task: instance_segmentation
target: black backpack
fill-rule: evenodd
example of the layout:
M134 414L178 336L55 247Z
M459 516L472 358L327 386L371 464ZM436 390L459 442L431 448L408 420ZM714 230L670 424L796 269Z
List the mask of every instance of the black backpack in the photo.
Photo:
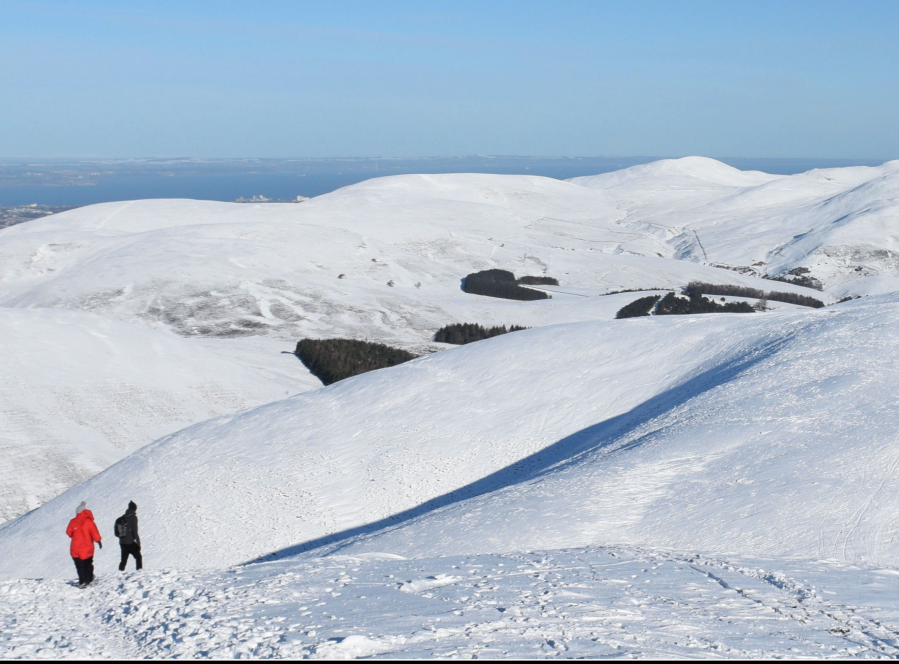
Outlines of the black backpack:
M121 539L126 538L130 536L130 523L127 515L122 515L116 519L114 526L114 532L115 536Z

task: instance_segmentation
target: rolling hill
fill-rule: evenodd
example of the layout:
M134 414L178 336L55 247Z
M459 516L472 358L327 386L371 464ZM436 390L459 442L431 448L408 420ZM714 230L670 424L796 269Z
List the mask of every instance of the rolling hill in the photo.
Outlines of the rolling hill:
M0 525L0 652L13 657L354 657L388 655L429 657L640 656L895 656L899 651L897 564L899 461L895 399L899 306L896 237L899 162L786 176L741 171L694 156L566 182L537 177L464 174L379 178L294 205L228 204L184 200L117 203L78 209L0 230L0 333L8 350L0 375L1 517L17 517ZM676 289L693 280L812 295L832 306L816 309L780 304L765 313L613 318L618 308L646 293ZM85 499L109 545L113 521L130 499L138 502L146 570L118 575L116 551L97 551L98 583L87 593L65 585L73 573L64 527ZM288 351L303 337L339 336L386 342L425 354L417 360L322 387ZM488 267L559 278L549 300L517 302L463 293L461 279ZM533 328L459 347L432 343L434 330L453 322L527 325ZM820 291L764 276L820 285Z
M69 574L60 522L85 498L102 524L111 522L127 499L137 500L147 530L146 555L165 567L226 566L271 554L292 555L325 544L406 555L548 548L618 543L696 548L745 554L821 556L886 564L896 555L886 544L894 534L893 480L895 413L891 407L898 297L882 296L823 310L653 318L553 326L506 335L343 381L330 387L190 427L147 446L92 479L0 530L0 573L7 577ZM20 541L59 541L24 560L13 555Z

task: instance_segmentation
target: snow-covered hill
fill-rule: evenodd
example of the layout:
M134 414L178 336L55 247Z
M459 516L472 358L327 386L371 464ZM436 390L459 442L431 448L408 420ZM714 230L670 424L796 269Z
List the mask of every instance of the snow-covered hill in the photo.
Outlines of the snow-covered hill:
M829 296L687 261L616 253L623 238L637 237L617 223L627 214L602 191L548 178L464 175L404 176L369 181L298 205L242 205L197 201L135 201L83 207L4 230L0 239L0 309L21 311L35 308L94 313L79 324L86 331L91 319L99 322L95 333L130 344L131 325L198 340L198 357L211 350L232 359L279 374L290 360L281 355L300 338L338 336L384 341L422 352L437 348L430 340L438 328L454 322L535 326L610 318L635 295L598 296L610 290L683 286L692 279L807 292L830 301ZM120 441L117 455L81 446L79 435L62 433L70 427L70 415L39 400L31 411L10 397L6 406L15 421L4 436L9 459L33 458L22 478L0 480L0 519L19 515L157 436L225 410L184 410L148 431L136 431L130 415L78 416L79 431L98 441ZM466 295L459 282L470 271L492 266L509 267L520 274L550 272L562 281L550 301L523 303ZM94 370L104 362L74 340L66 347L87 389L75 390L107 412L109 378ZM47 387L52 372L35 372L33 366L14 362L5 368L6 384L19 395L66 391L66 387ZM159 399L181 403L183 381L178 372L164 372L154 387ZM268 382L264 378L239 381L241 398L230 403L236 408L259 404ZM319 385L294 361L289 392ZM33 332L36 347L55 345L51 324ZM17 332L0 332L15 347L29 313L19 315ZM108 336L99 317L127 324ZM35 457L35 446L48 451Z
M879 167L819 169L791 176L774 176L753 172L742 172L713 160L693 157L638 166L614 173L571 180L576 183L601 191L630 214L621 223L642 231L655 232L669 249L661 254L685 260L753 269L757 274L779 275L795 268L806 268L836 296L890 292L897 289L899 268L899 161L888 162ZM626 250L646 253L642 246L623 245Z
M39 308L88 312L126 323L200 340L201 349L253 357L256 365L276 374L285 363L278 350L288 350L299 337L343 336L390 342L419 352L436 349L430 339L437 328L452 322L538 326L612 318L632 294L602 296L605 292L637 288L674 288L695 280L801 292L831 302L841 295L893 290L899 282L895 254L899 161L876 168L831 169L787 177L739 171L714 160L690 156L566 182L541 177L468 174L388 177L372 180L296 205L241 205L187 200L135 201L84 207L5 229L0 237L0 305L5 311ZM464 294L459 281L470 271L498 266L523 274L548 274L561 280L550 301L514 302ZM32 439L54 446L41 427L66 428L65 409L50 409L31 425L7 429L12 456L30 453ZM0 517L16 514L90 471L73 472L66 453L46 462L48 476L69 477L18 497L15 507L4 503ZM81 422L95 437L128 440L127 450L148 440L146 435L133 435L121 417L112 426L84 417ZM829 288L825 293L757 278L767 272L782 272L801 266ZM7 367L8 380L20 393L41 392L41 383L27 366ZM156 386L175 402L182 381L175 379L172 388ZM0 488L0 493L20 495L19 485ZM83 363L88 380L97 361ZM176 418L169 423L189 424L197 419ZM318 385L307 376L300 388ZM250 393L262 386L243 381ZM103 467L96 459L83 469ZM250 395L241 405L260 403Z
M0 530L0 571L6 576L68 575L70 567L60 526L80 500L86 499L105 530L129 499L137 500L147 530L146 555L165 567L223 566L281 551L290 555L316 539L372 532L349 549L416 555L580 546L620 542L766 555L821 556L888 564L898 555L888 543L895 533L895 432L898 423L891 389L897 379L898 294L810 311L658 318L565 325L519 332L433 355L239 414L202 423L149 445L103 473ZM20 541L55 542L26 558L15 557Z
M517 176L451 175L383 177L296 205L243 205L190 201L139 201L82 208L7 230L0 245L0 306L35 306L89 310L144 325L165 326L184 336L218 337L268 335L290 340L303 336L347 336L385 341L420 350L427 347L435 330L453 321L533 326L610 317L609 305L583 296L630 288L675 288L695 279L778 290L798 290L831 301L825 294L685 261L670 260L674 251L652 233L619 222L627 213L609 204L605 192L547 178ZM561 294L551 302L519 303L466 295L460 291L460 281L468 272L498 266L523 274L549 274L581 296ZM633 243L653 245L645 256L635 255Z
M0 304L9 307L36 306L88 310L147 325L164 325L186 336L362 336L422 349L438 326L465 319L488 323L539 325L594 318L590 305L560 303L504 303L462 295L459 280L471 271L492 267L557 277L565 286L597 293L628 288L676 287L694 279L785 289L792 287L701 265L726 265L757 276L805 268L836 297L894 290L899 273L895 250L899 192L899 160L882 166L820 170L793 176L743 172L709 159L695 157L664 161L568 182L539 177L471 174L399 176L371 180L295 205L242 205L195 201L137 201L88 206L5 230L0 248Z
M198 421L255 406L321 385L292 356L278 355L278 342L245 339L229 340L212 348L203 342L191 342L170 333L115 321L91 313L53 309L0 309L0 335L4 350L0 371L0 503L0 521L20 515L103 470L148 442Z
M421 510L406 523L340 542L332 548L351 554L378 550L408 556L568 547L613 542L754 555L836 559L891 566L899 565L899 519L899 441L896 434L899 423L892 386L899 378L895 365L899 355L899 296L890 295L866 304L841 305L842 310L808 316L782 315L768 317L763 325L749 325L727 343L727 354L684 376L685 381L624 414L580 431L532 458L526 472L501 472L490 481L500 489L485 493L483 484L466 490L475 496L435 510ZM674 348L661 348L653 354L682 354ZM712 332L707 344L721 343Z

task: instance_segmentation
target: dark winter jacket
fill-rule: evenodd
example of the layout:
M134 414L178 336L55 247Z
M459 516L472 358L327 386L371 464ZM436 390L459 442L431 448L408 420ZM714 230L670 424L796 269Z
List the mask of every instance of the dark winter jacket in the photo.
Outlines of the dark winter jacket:
M121 545L129 545L136 544L139 548L140 544L140 540L138 528L138 520L135 510L128 509L124 516L127 522L129 534L125 537L120 537L119 541Z
M101 537L95 524L93 515L90 510L85 509L80 512L69 522L66 533L71 539L70 553L73 558L84 560L94 557L94 542L101 542Z

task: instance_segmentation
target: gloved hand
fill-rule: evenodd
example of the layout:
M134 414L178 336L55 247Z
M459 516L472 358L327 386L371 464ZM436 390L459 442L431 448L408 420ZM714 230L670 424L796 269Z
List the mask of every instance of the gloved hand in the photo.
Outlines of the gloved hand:
M103 547L102 541L98 542L97 543L100 549L104 548Z

